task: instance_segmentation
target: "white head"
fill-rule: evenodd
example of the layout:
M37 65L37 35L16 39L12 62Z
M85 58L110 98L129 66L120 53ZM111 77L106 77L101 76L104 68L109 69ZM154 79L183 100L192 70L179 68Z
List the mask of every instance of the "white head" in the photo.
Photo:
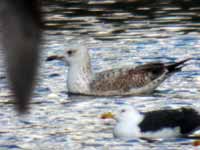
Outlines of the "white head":
M118 122L130 121L128 122L132 121L137 122L138 117L141 116L140 112L136 110L133 106L129 105L125 105L121 107L117 115L116 116L117 123Z
M90 59L89 55L88 50L86 47L77 45L77 46L70 47L65 49L65 60L67 64L67 65L78 64L85 64L85 62L87 62L87 64Z
M144 116L139 112L131 106L129 105L125 105L120 108L120 110L116 116L117 123L114 129L114 136L121 138L129 138L140 137L141 132L140 131L139 124L143 119Z

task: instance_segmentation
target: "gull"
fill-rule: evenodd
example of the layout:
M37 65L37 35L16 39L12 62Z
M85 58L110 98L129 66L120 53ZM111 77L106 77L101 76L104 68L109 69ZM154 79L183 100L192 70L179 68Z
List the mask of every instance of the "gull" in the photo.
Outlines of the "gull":
M176 72L180 71L181 69L190 58L180 61L173 63L168 63L154 62L145 64L135 67L128 66L120 68L107 70L97 73L93 73L91 66L90 57L87 47L82 46L78 48L69 48L65 50L65 61L68 66L67 83L68 92L74 94L88 95L99 96L111 96L134 95L141 95L150 94L166 79Z
M192 108L188 108L184 107L176 109L170 109L156 110L143 113L140 112L130 105L125 105L120 108L119 112L118 112L115 117L112 113L106 113L101 116L104 119L113 118L116 120L116 124L113 130L113 135L118 138L126 139L137 138L146 138L150 139L155 138L155 139L160 138L166 138L185 137L189 137L189 133L190 134L200 127L200 116L199 112Z

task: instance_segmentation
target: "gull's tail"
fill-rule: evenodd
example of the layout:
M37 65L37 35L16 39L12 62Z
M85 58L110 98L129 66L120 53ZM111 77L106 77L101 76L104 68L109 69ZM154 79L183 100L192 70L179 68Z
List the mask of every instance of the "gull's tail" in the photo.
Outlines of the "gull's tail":
M184 63L188 61L192 59L190 58L186 58L188 59L185 59L181 61L171 64L167 64L166 66L169 72L170 73L174 72L179 71L187 64Z

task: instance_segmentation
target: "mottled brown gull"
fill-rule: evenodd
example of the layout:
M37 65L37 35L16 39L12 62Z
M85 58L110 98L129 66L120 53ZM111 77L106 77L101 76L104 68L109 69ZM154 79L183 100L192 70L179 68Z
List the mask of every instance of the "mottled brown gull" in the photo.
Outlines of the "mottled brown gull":
M75 94L94 95L98 96L131 95L140 95L151 94L163 81L174 73L181 70L185 62L190 59L185 59L181 61L174 63L167 63L155 62L142 65L135 67L127 67L107 70L99 73L93 73L91 68L90 57L87 47L78 47L80 48L66 49L65 52L65 60L68 66L69 66L68 70L67 81L68 92Z

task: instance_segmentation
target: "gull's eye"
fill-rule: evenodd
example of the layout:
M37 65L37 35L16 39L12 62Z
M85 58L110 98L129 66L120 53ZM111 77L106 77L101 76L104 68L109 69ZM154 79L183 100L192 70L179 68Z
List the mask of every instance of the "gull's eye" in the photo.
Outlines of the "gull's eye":
M72 51L68 51L67 53L68 55L72 55L73 52Z
M67 53L68 56L71 56L77 51L73 50L68 50Z
M123 109L122 108L121 113L126 112L126 111L127 110Z
M71 55L72 53L71 49L70 51L67 52L68 55Z

